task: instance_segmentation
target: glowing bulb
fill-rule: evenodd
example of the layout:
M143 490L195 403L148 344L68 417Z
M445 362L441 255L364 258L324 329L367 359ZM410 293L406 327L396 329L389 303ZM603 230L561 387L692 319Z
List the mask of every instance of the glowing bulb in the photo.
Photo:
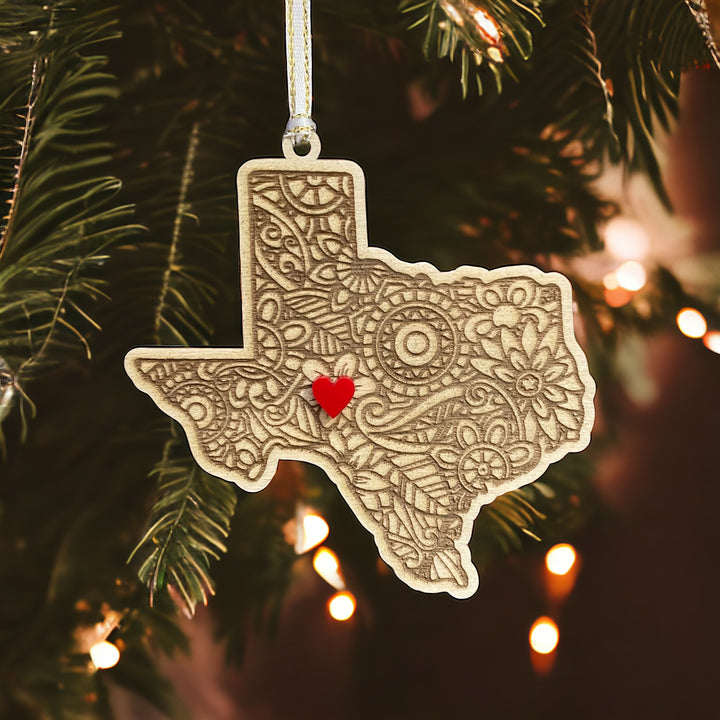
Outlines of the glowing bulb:
M614 271L606 274L603 278L603 285L606 290L615 290L619 288L619 284L616 273Z
M477 9L474 14L473 18L480 32L486 40L493 43L497 43L500 39L500 34L498 26L491 16L484 9Z
M547 569L552 573L556 575L566 575L572 568L576 560L576 553L573 547L569 544L558 544L549 549L546 555L545 561Z
M706 333L703 339L703 342L707 348L716 353L720 354L720 331L711 331Z
M313 565L316 571L322 576L323 573L337 573L339 566L339 562L335 553L328 549L329 548L321 548L314 554Z
M530 630L529 639L531 648L537 653L545 655L554 651L557 646L559 638L559 632L556 624L550 617L542 617L537 619Z
M349 591L343 591L334 594L330 599L328 603L328 610L332 618L338 621L345 621L351 618L355 611L356 607L356 601L354 596Z
M626 260L636 260L645 258L648 254L650 249L650 239L644 227L636 221L630 218L618 216L610 220L605 227L604 231L605 245L608 252L616 258Z
M325 547L321 547L316 552L313 559L313 566L316 572L327 582L338 590L343 589L345 585L341 575L339 561L335 553Z
M311 513L303 516L301 526L298 530L295 548L297 554L302 554L321 544L327 537L329 533L329 525L321 516Z
M692 338L698 338L704 336L707 330L707 324L703 315L695 309L691 308L684 308L678 314L676 319L678 327L685 336Z
M632 292L619 287L612 289L605 289L604 293L605 301L610 307L617 308L621 307L629 303L633 298L633 294Z
M472 25L487 43L494 45L498 44L501 36L498 24L486 11L466 1L461 3L456 0L439 0L440 5L449 19L459 27L470 31Z
M620 287L633 292L640 290L646 284L647 275L645 269L639 262L630 260L624 263L617 269L616 273L617 282Z
M97 669L108 669L114 667L120 659L120 651L115 645L107 641L102 641L92 646L89 652L93 663Z

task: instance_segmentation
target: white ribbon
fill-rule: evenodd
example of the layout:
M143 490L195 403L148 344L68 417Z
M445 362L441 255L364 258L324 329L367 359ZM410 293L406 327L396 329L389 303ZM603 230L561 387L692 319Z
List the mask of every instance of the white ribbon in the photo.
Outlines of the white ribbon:
M304 142L309 142L316 131L316 125L311 118L312 102L312 46L310 0L286 0L286 39L288 94L290 117L283 136L292 138L293 146Z

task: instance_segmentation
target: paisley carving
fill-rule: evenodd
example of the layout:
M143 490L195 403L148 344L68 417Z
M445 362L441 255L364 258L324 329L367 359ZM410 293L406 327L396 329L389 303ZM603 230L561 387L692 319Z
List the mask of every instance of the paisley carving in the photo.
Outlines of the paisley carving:
M479 583L468 548L473 522L482 505L539 477L551 462L587 446L594 417L594 384L573 333L571 288L566 278L525 265L488 271L470 266L444 273L427 264L406 264L385 251L367 246L363 175L358 166L345 160L252 160L238 172L244 348L136 348L127 355L126 368L134 383L183 426L199 465L249 491L259 491L271 480L280 458L299 459L320 465L335 483L360 520L373 534L382 556L400 578L416 589L468 598ZM320 376L353 378L356 391L345 409L333 420L318 407L311 385Z

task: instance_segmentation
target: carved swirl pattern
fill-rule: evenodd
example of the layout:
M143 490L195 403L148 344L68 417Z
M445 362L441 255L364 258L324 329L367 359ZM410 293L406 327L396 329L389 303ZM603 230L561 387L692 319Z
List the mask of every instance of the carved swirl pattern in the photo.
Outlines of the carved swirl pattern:
M373 532L385 560L412 586L425 590L444 590L463 598L477 586L466 545L477 510L497 495L536 479L551 462L588 444L594 387L574 338L567 336L569 305L555 276L509 269L478 275L478 271L441 273L426 265L418 269L379 251L358 250L355 185L352 173L259 169L248 174L249 233L241 260L250 264L252 283L244 298L252 303L252 358L187 358L169 348L162 359L135 351L133 380L184 425L197 458L205 468L250 490L267 478L270 455L319 459L364 524ZM320 374L353 376L357 392L345 410L333 420L319 409L310 389L313 380Z

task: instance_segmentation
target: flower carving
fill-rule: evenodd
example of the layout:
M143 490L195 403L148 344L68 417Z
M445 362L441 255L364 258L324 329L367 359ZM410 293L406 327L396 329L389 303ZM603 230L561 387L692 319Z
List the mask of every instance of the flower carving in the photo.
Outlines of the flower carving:
M471 364L479 371L504 383L515 399L518 408L524 419L525 438L531 443L541 436L551 445L563 439L576 440L583 418L583 407L581 402L583 386L578 377L574 360L562 339L558 325L553 323L544 333L538 332L535 322L529 321L516 333L505 327L501 328L498 338L483 338L481 345L486 357L471 360Z

